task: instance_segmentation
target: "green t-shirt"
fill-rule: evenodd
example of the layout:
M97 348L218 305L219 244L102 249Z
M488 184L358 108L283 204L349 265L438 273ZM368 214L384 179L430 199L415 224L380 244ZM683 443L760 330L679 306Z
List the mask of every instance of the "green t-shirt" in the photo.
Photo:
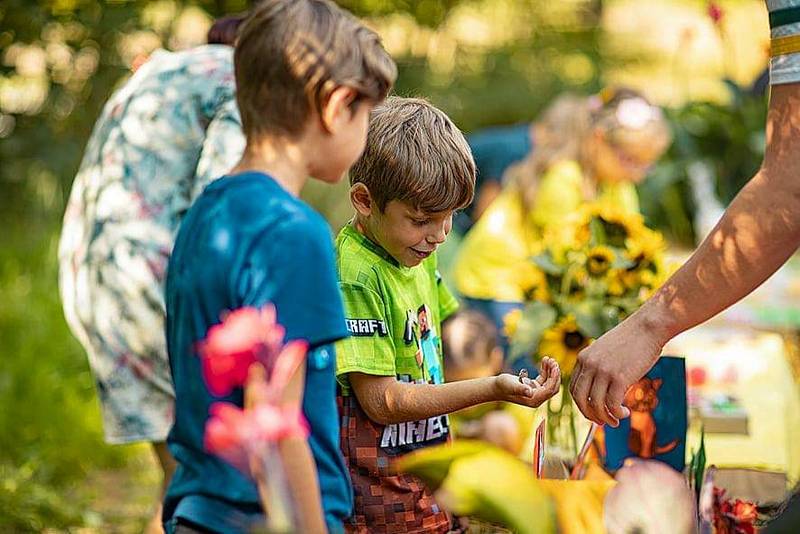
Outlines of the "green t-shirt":
M348 373L356 372L381 376L392 376L401 382L428 383L443 383L442 353L440 339L441 323L457 309L458 303L439 278L435 253L414 268L403 267L384 250L348 225L339 234L336 241L338 270L347 326L352 337L341 340L336 347L336 373L340 386L338 398L341 420L340 428L342 451L349 468L355 499L355 506L348 524L353 531L386 532L449 532L451 519L436 502L422 481L410 475L396 473L390 465L395 458L417 449L448 442L450 433L448 415L435 416L424 420L382 425L370 420L349 388Z
M340 233L336 242L340 287L343 295L347 327L352 336L337 344L337 375L344 392L348 393L347 373L356 372L382 376L395 376L400 380L410 382L443 383L443 372L440 333L441 322L454 313L459 304L442 282L437 269L437 259L435 253L415 267L409 268L402 266L384 250L348 225Z

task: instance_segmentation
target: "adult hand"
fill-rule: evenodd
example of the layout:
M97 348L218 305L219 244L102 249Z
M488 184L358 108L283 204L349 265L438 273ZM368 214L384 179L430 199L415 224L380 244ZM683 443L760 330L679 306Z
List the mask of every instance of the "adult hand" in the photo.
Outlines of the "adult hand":
M648 327L634 315L601 337L579 354L577 363L572 375L570 390L577 405L585 417L598 424L608 424L613 427L619 426L619 419L630 416L630 410L622 405L627 389L644 375L655 363L659 357L665 341L664 336L659 333L656 328Z

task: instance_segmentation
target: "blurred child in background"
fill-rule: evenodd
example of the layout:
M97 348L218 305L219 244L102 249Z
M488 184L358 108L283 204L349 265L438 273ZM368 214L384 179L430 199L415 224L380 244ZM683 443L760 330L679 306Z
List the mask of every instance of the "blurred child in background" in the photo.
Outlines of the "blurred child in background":
M503 351L499 344L497 329L489 318L476 310L466 310L459 313L446 323L443 332L443 348L445 363L445 380L449 382L494 376L501 372L503 367ZM515 455L520 453L529 430L532 426L535 412L510 403L494 402L480 405L454 413L451 417L451 427L456 437L484 440Z

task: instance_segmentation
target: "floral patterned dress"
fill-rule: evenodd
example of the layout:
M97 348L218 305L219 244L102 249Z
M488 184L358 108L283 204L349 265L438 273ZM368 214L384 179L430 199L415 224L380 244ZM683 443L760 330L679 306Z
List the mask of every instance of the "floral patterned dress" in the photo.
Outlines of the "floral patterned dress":
M88 353L102 408L106 441L113 443L164 440L172 424L174 398L166 350L163 284L173 241L183 214L208 182L226 173L238 160L245 145L236 103L232 47L212 44L181 52L158 51L110 98L94 128L73 186L65 215L59 250L61 296L68 324Z

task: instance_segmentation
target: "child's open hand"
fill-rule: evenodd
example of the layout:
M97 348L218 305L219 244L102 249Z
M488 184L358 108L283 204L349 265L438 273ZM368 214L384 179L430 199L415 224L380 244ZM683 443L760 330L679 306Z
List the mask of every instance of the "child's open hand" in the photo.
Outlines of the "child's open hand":
M537 407L553 396L559 391L561 379L560 369L556 361L546 356L541 363L541 374L535 379L530 379L526 377L520 377L505 373L495 377L495 383L498 399L530 407Z

